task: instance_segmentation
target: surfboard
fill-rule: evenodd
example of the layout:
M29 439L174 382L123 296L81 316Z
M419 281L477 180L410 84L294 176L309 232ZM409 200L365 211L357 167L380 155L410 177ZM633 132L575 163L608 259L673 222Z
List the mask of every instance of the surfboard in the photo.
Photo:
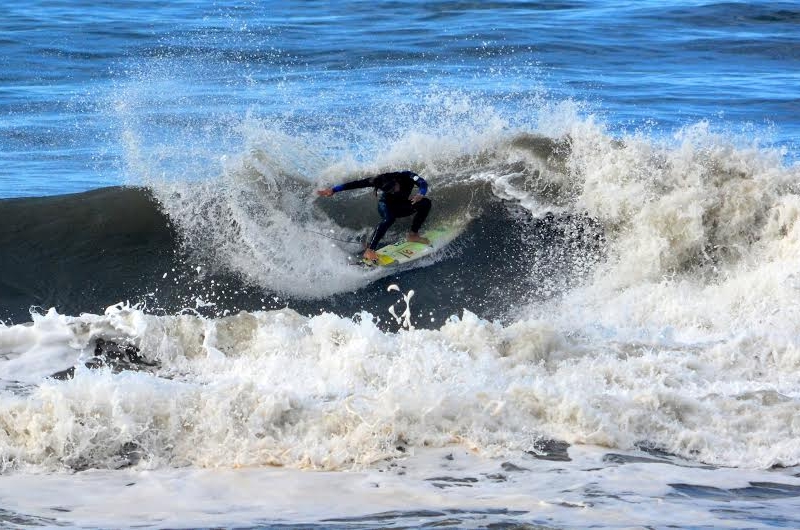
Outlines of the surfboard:
M440 226L424 232L420 235L430 240L430 244L403 241L381 247L377 250L378 260L374 262L364 259L363 264L368 267L389 267L401 265L431 255L448 244L464 231L466 223L450 224Z

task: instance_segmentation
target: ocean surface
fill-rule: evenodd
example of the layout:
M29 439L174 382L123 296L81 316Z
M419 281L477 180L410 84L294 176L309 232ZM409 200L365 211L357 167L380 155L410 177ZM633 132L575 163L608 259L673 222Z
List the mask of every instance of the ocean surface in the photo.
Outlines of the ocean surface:
M695 528L800 528L800 65L800 2L510 1L100 2L4 1L0 34L0 528ZM428 180L433 208L426 226L457 223L464 231L449 246L404 268L368 271L354 264L378 217L374 196L364 191L319 198L313 190L385 171L411 169ZM385 240L401 240L409 221L400 219Z

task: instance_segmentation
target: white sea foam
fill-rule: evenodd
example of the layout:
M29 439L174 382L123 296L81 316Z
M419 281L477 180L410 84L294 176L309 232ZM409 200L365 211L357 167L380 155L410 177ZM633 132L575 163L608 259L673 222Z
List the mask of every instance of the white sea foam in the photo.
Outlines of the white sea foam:
M154 192L204 267L223 267L262 287L297 296L324 296L365 286L374 279L347 265L347 247L320 246L320 233L358 237L357 223L373 221L372 202L354 197L332 209L351 208L340 226L335 215L312 202L314 186L331 183L343 173L353 178L412 160L444 197L471 197L477 187L539 216L544 212L592 217L604 230L601 261L576 285L560 286L554 277L554 297L529 303L509 299L505 322L488 321L467 310L435 329L409 329L431 309L410 298L409 328L392 334L378 326L376 314L303 316L291 310L246 312L213 319L190 314L157 316L127 305L112 306L104 315L34 315L31 325L0 326L0 356L6 388L0 396L0 463L5 471L133 467L130 473L159 472L168 483L175 467L192 466L180 481L205 480L202 468L282 466L301 469L359 471L358 479L374 483L376 470L392 457L414 458L432 448L467 450L478 456L477 468L536 448L543 438L571 442L571 453L633 450L643 443L697 462L751 469L714 474L662 468L651 498L669 496L668 481L694 481L730 489L769 479L765 468L800 464L800 360L797 264L800 257L800 168L785 164L779 152L714 133L709 124L697 124L665 140L637 134L615 139L593 118L580 116L571 102L548 108L537 119L537 134L499 117L484 128L475 127L459 141L452 128L489 115L455 103L444 125L380 140L371 131L372 159L364 161L325 142L282 132L280 126L255 122L242 125L246 148L220 161L214 178L197 182L161 175L144 161ZM120 373L83 367L98 338L134 344L160 367L149 371ZM585 501L591 488L533 491L515 486L502 492L503 507L531 510L531 494L547 506ZM449 505L426 489L400 479L393 485L413 498L408 504L375 500L387 510ZM583 477L572 463L567 478L602 483L608 495L628 495L613 486L613 470L600 461L602 477ZM74 380L56 381L45 375L77 364ZM84 520L113 525L89 507ZM560 512L545 522L583 523ZM650 468L636 468L637 477L651 477ZM319 518L343 513L321 508ZM482 483L472 501L490 491ZM724 523L703 511L712 526ZM633 491L650 491L645 479ZM210 525L225 521L198 517ZM350 484L364 500L370 495Z
M278 468L199 469L190 467L150 471L130 470L94 470L73 474L17 474L0 476L6 513L17 514L17 520L47 527L70 528L103 527L125 528L148 525L155 528L208 528L224 526L263 526L266 522L292 522L318 528L350 524L374 527L397 526L412 527L445 524L462 528L484 528L489 525L529 524L576 528L601 525L614 529L666 524L681 527L742 528L742 518L760 512L758 523L748 520L748 527L767 528L795 519L797 509L791 499L769 498L782 483L792 488L797 479L775 472L679 467L663 461L615 465L604 460L608 450L591 445L571 448L572 462L543 461L521 453L502 460L480 458L463 449L421 449L399 462L388 463L371 470L350 473L308 472ZM699 499L670 485L697 487ZM765 485L748 496L746 491L752 483Z
M382 333L367 313L353 319L327 314L306 318L290 310L248 313L215 320L195 316L155 317L133 308L113 307L105 316L61 317L53 313L26 328L49 348L41 351L34 344L11 362L20 363L30 355L35 364L64 368L67 350L72 352L72 363L80 359L92 337L128 338L148 356L161 361L160 376L78 368L71 381L44 380L25 394L5 394L2 398L0 445L5 467L115 467L133 447L143 467L284 465L320 469L360 468L400 453L398 447L461 445L489 456L533 449L542 437L626 449L642 441L703 462L750 467L795 464L800 450L794 431L798 397L796 369L796 349L764 351L770 337L742 334L689 344L663 330L661 336L648 336L644 327L636 338L592 322L582 335L557 329L558 321L523 319L509 326L487 322L468 312L437 329ZM19 339L20 325L0 329L0 342L7 352Z

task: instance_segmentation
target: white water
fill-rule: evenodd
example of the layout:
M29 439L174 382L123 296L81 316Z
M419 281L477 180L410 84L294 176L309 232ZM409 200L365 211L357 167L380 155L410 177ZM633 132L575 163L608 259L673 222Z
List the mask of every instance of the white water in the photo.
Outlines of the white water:
M497 459L516 458L545 438L575 443L570 452L633 451L642 441L691 461L738 468L703 472L658 464L627 466L622 474L638 495L666 502L672 481L732 488L778 479L767 468L800 464L800 358L797 265L800 261L798 166L784 166L780 153L715 134L703 123L662 142L639 134L616 141L592 120L573 117L540 126L555 139L569 138L570 154L565 160L544 160L506 141L515 133L501 130L487 142L460 146L475 159L496 151L471 175L458 155L421 163L434 188L477 179L490 181L496 194L537 212L548 209L589 214L606 228L606 258L585 284L545 303L508 307L514 318L504 324L486 321L467 311L434 330L381 331L368 313L350 318L327 313L308 318L289 310L245 313L212 320L190 315L154 316L132 307L114 306L103 315L62 316L54 312L34 317L32 325L0 326L0 361L7 388L0 396L0 454L5 492L26 513L42 513L23 494L31 473L45 472L56 491L66 468L115 468L126 463L131 446L137 455L132 470L81 473L79 481L119 482L120 476L157 477L158 484L179 483L182 488L208 478L211 490L226 487L231 471L209 474L207 469L269 466L362 473L357 475L326 475L330 493L344 484L377 510L452 506L485 507L485 484L442 501L403 476L392 478L395 489L372 498L361 481L371 482L387 458L405 458L426 447L468 451L476 455L473 469L497 468ZM291 294L342 292L369 281L348 267L342 250L314 254L313 267L305 260L318 240L295 229L299 225L324 230L336 226L320 212L304 214L314 182L286 190L275 157L249 147L237 160L227 160L219 180L206 183L162 182L155 188L166 209L192 242L202 237L226 266L265 287L281 286ZM90 356L96 338L130 342L161 365L157 373L78 369L70 382L45 378ZM500 492L496 507L546 506L570 486L560 482L532 492L517 484ZM593 464L565 464L566 482L614 481L615 471L595 455ZM701 513L709 525L727 524L699 502L684 519L671 511L625 511L624 521L658 521L667 512L681 525ZM196 515L208 492L187 493L187 519L199 524L258 519L231 509L219 518ZM292 512L255 510L268 521L303 514L310 519L364 513L349 506L315 512L297 504ZM375 163L353 166L364 172L402 158L404 150L437 143L410 138L400 140ZM255 471L253 491L264 491L259 481L318 480L289 472ZM498 170L519 165L540 171L533 187ZM574 509L561 508L542 521L581 525ZM114 525L87 505L75 520ZM347 160L316 165L326 183ZM582 475L594 464L603 467L600 478ZM611 503L608 526L623 503ZM608 486L603 495L620 495L621 486ZM658 475L656 490L646 494L651 476ZM436 466L423 464L421 474L435 474ZM780 474L780 483L795 484L798 479ZM427 310L412 306L412 321ZM392 491L405 491L408 497L397 502ZM587 502L585 489L576 498L565 502ZM549 194L534 192L546 181Z
M522 523L552 526L623 528L671 524L680 527L738 528L765 528L793 521L796 505L791 500L733 499L724 501L698 500L678 494L669 484L701 484L725 491L768 480L790 482L794 479L777 473L676 466L664 463L610 464L602 459L606 451L593 445L572 448L570 463L537 460L527 455L515 455L507 460L479 458L460 448L444 450L420 449L401 461L358 472L307 472L277 468L202 469L190 468L149 471L126 470L118 471L95 470L71 475L56 474L42 475L19 474L0 478L5 510L27 514L33 522L46 526L57 517L60 528L127 527L135 520L138 527L187 528L253 525L263 529L271 523L305 523L321 529L348 522L375 527L394 525L407 527L456 520L459 528L485 528L489 522Z

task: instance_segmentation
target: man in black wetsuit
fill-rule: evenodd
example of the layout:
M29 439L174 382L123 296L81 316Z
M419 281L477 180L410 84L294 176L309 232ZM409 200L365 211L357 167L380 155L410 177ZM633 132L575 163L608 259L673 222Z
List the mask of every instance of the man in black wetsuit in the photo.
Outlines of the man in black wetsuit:
M373 187L379 196L378 209L382 219L375 229L369 243L368 247L364 253L364 258L371 261L378 260L376 250L381 239L397 217L404 217L414 215L410 231L407 237L408 241L428 244L429 240L419 235L419 231L431 208L431 201L425 197L427 190L427 183L422 177L410 171L384 173L376 176L349 182L317 191L318 195L326 197L332 196L336 192L360 188ZM419 187L419 193L411 197L414 186Z

